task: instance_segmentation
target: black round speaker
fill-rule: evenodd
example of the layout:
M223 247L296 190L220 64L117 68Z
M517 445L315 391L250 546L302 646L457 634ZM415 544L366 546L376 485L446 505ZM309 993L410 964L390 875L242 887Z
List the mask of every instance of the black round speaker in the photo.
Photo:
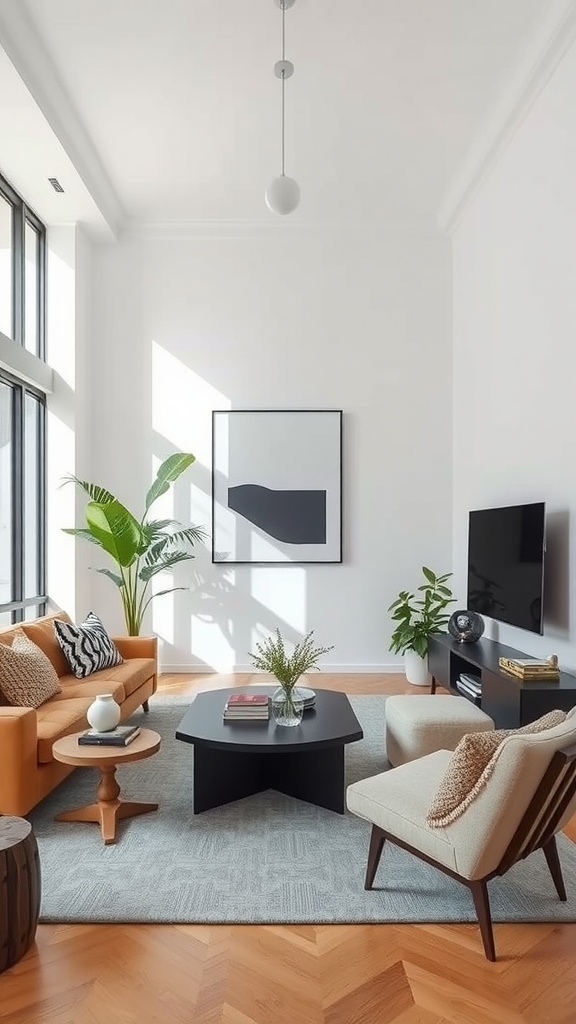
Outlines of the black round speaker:
M477 612L466 610L457 610L451 615L448 625L448 630L451 636L461 642L475 642L481 637L484 631L484 622L481 616Z

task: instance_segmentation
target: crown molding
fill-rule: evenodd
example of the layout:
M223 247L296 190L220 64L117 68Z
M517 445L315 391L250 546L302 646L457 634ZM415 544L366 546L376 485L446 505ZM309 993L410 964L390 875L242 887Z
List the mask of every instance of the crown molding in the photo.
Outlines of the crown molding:
M465 211L525 119L533 104L576 39L576 0L551 0L543 16L528 41L523 53L490 115L468 151L446 194L438 215L438 223L441 230L449 234L454 231Z
M28 13L22 0L0 0L0 44L77 171L101 213L114 237L118 237L124 218L124 212L97 151L63 85L53 62L45 48L39 34Z
M281 216L268 220L188 220L166 221L126 220L121 233L121 241L161 242L165 241L256 240L276 239L325 238L351 237L381 239L393 233L395 240L401 234L404 238L436 242L447 237L432 220L421 224L410 221L380 221L318 222L298 220L287 220Z

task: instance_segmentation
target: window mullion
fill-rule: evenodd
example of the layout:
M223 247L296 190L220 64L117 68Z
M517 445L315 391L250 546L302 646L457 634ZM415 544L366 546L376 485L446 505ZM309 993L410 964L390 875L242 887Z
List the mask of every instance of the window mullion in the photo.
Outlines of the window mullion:
M44 403L38 403L38 431L37 440L38 460L37 464L39 511L37 540L38 566L38 578L37 582L38 594L43 595L46 591L46 568L44 555L46 548L46 474L45 470L46 464L46 412ZM47 607L43 607L44 615Z
M13 218L14 232L13 242L14 246L14 265L13 286L14 308L14 339L21 345L25 344L24 333L25 317L24 304L25 300L24 291L25 261L24 241L25 235L25 219L24 206L20 203L14 207L14 214Z
M20 386L14 389L13 464L12 468L13 484L12 548L13 556L13 600L19 602L23 600L24 580L23 547L24 525L24 476L23 469L24 447L24 421L23 390ZM13 612L13 619L18 622L20 618L17 612Z

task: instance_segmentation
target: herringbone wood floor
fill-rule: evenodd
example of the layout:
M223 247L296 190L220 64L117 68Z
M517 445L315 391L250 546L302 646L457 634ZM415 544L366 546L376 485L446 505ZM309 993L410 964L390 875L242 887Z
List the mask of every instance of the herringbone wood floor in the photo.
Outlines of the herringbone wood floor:
M498 962L490 965L484 958L477 928L471 925L273 927L269 926L40 926L35 945L20 963L0 977L0 1020L16 1024L191 1024L449 1024L574 1024L576 1020L576 925L495 925ZM351 693L412 692L415 700L422 691L408 686L401 676L323 676L309 682ZM247 685L254 677L196 676L164 676L160 687L167 692L190 693L213 686ZM576 823L567 831L576 840Z

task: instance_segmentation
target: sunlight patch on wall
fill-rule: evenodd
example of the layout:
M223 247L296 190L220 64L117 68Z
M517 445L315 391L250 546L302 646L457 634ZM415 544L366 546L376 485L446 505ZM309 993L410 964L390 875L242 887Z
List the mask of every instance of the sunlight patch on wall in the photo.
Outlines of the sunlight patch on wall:
M193 452L199 462L208 468L211 464L211 413L214 408L229 409L231 403L224 395L156 342L152 340L152 425L154 430L169 441L177 450Z
M60 416L49 409L47 415L47 431L50 441L47 451L47 525L46 538L50 601L57 607L64 609L74 616L76 601L75 585L76 547L80 542L73 537L63 532L63 528L76 526L83 521L80 510L84 503L79 496L78 489L72 485L61 486L63 479L75 465L75 430L66 424ZM94 547L92 557L97 559L90 564L99 565L99 552Z
M251 569L251 595L261 605L269 610L273 619L277 619L277 623L273 623L270 632L277 626L284 635L287 627L299 634L304 634L306 630L307 599L306 570L300 567L283 567L276 569L268 566Z
M192 627L193 649L194 655L217 672L229 672L233 670L236 658L234 650L230 642L224 633L221 625L214 621L208 621L193 615L191 629Z

